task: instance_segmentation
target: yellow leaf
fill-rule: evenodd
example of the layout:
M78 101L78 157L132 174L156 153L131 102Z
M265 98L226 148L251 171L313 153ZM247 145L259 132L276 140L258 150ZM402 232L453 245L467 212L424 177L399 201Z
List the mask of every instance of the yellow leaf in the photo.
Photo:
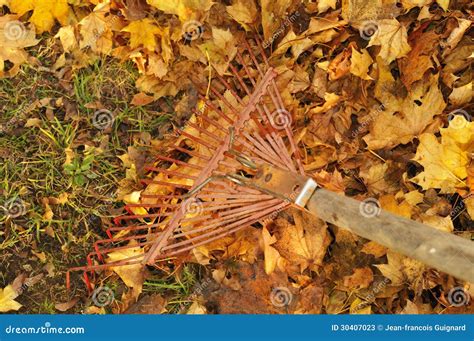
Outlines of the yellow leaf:
M466 205L468 214L470 215L472 221L473 219L474 221L474 196L471 196L464 201Z
M10 9L21 16L33 9L33 13L29 21L34 24L39 34L46 31L50 31L54 25L56 19L63 25L67 25L67 20L69 13L69 8L67 0L50 0L46 1L42 0L11 0Z
M425 268L424 264L418 261L409 258L395 252L389 251L387 254L387 264L379 264L375 265L382 273L384 276L390 280L392 285L396 286L401 285L407 283L413 284L417 280L421 278Z
M436 215L431 216L423 214L421 217L423 223L430 226L445 232L451 233L454 229L454 228L451 216L443 217Z
M427 126L432 123L434 116L441 114L446 106L441 92L438 87L438 77L433 77L428 81L415 83L412 89L405 98L394 97L390 98L388 96L384 102L384 111L380 107L373 110L369 115L374 118L369 134L363 137L370 149L392 148L397 145L409 143L416 137L423 133Z
M453 106L458 107L462 106L463 105L472 101L472 97L473 91L472 82L468 83L463 86L456 88L454 88L452 92L449 96L449 101Z
M388 194L379 198L380 205L381 205L383 209L400 216L410 219L412 214L412 206L406 201L404 201L400 203L398 203L394 195L390 194Z
M418 162L424 167L424 171L419 174L411 180L419 185L425 190L432 188L440 188L442 193L454 193L457 187L466 187L467 170L470 160L469 154L474 152L474 122L469 122L461 115L457 115L451 120L448 128L441 129L441 141L440 143L434 134L423 134L420 138L420 142L414 160Z
M144 278L143 272L144 270L142 264L132 264L134 265L115 266L111 268L123 281L127 286L132 288L137 298L142 291L142 289ZM141 255L145 251L140 246L133 246L138 243L132 241L128 244L128 248L115 251L108 254L108 262L114 262L122 260L128 258Z
M442 7L444 11L447 11L449 6L449 2L451 1L448 0L436 0L437 3Z
M404 56L411 50L410 46L407 41L407 33L406 28L395 19L383 19L377 21L377 30L370 40L368 47L376 45L380 45L381 47L379 55L387 65L397 58Z
M75 36L74 27L72 26L64 26L66 27L61 27L55 37L60 39L62 45L65 52L70 52L78 47L78 43Z
M219 74L223 75L227 69L228 65L228 61L234 59L237 52L237 44L235 40L235 36L228 30L219 29L213 26L212 31L213 40L200 45L199 44L199 48L205 56L209 55L211 62L216 69Z
M7 285L4 289L0 289L0 312L7 312L12 310L16 311L20 309L22 305L14 300L18 295L11 285Z
M102 35L108 30L107 26L103 17L100 13L93 12L79 22L82 38L80 42L80 48L90 47L93 51L97 51L97 42ZM112 47L112 41L110 41L110 47Z
M317 271L322 262L328 246L330 242L330 238L327 230L327 226L325 222L303 212L298 211L293 214L295 225L293 226L290 225L284 226L280 229L279 238L274 246L281 256L293 265L297 265L301 272L308 268L313 271Z
M433 1L431 0L403 0L401 1L404 9L409 10L415 7L422 7L431 3Z
M253 23L257 18L257 9L254 0L237 0L233 2L232 6L227 6L226 9L230 16L235 20L241 24L246 30L251 30L247 24Z
M197 12L202 11L207 12L211 8L214 3L210 0L176 0L172 1L168 0L147 0L147 3L162 11L166 13L171 14L177 15L182 22L193 18Z
M287 10L293 1L291 0L261 0L262 16L262 23L265 41L265 43L272 42L272 36L280 27L285 28L285 25L283 24L283 20L287 20L289 19L286 14Z
M372 78L368 75L369 67L373 64L373 60L370 55L366 49L362 49L360 54L353 46L352 48L352 52L350 70L351 73L365 80L371 80Z
M130 44L130 48L134 49L139 47L141 45L146 49L150 51L154 51L157 45L155 35L162 34L162 30L154 24L154 21L148 18L138 21L134 21L126 27L122 29L122 31L131 33Z
M321 0L319 1L318 2L318 13L322 13L326 11L330 8L334 9L336 8L337 0Z
M265 226L262 230L263 245L265 261L265 272L270 275L274 270L280 257L280 255L276 249L271 246L273 244L277 241L275 237L270 235Z
M12 48L21 48L30 47L38 44L40 41L35 39L35 31L32 29L25 26L22 22L18 21L18 15L6 15L1 17L0 18L0 45L3 48L7 47Z
M205 306L200 303L196 301L194 301L188 310L186 314L195 315L200 315L207 314L207 310Z

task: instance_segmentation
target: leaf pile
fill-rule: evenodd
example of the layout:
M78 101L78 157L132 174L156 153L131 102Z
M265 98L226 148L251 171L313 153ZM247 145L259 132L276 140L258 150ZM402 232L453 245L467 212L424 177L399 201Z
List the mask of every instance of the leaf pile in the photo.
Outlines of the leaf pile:
M243 40L258 33L271 56L269 61L278 71L277 85L286 106L294 115L295 133L306 170L324 187L358 199L373 198L386 210L471 239L474 211L474 128L472 108L472 6L468 1L431 0L401 1L322 0L317 2L289 0L241 0L223 1L197 0L53 0L0 0L3 15L0 22L0 77L14 77L26 61L46 68L62 82L70 82L77 72L104 57L133 62L140 75L136 82L137 91L131 105L144 106L163 100L173 100L178 114L197 104L192 91L191 74L206 83L208 77L215 77L209 65L226 77L226 69ZM375 244L317 220L310 221L299 213L283 213L273 221L266 222L261 230L242 233L194 250L191 260L214 267L214 278L222 286L236 291L249 289L256 298L268 301L268 290L261 291L237 276L225 277L233 271L225 262L235 260L262 264L266 273L257 276L264 283L270 282L266 276L273 276L293 294L303 297L289 312L368 313L430 313L468 309L451 307L445 296L456 280ZM53 40L55 62L47 66L27 54L30 47ZM127 274L123 269L116 272L138 294L142 291L140 274ZM130 167L128 181L136 181L137 157L122 156ZM125 188L122 193L137 203L140 193ZM17 309L8 286L2 293L13 309ZM318 295L318 307L307 308L312 294Z

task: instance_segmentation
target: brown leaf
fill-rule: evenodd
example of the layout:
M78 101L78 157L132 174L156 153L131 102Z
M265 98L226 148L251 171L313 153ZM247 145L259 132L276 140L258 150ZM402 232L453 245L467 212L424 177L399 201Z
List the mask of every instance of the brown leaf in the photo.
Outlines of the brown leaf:
M354 271L352 275L344 277L344 283L343 281L344 286L351 289L354 288L367 288L372 283L373 279L373 274L372 270L368 267L363 267L365 268L358 268L354 269Z
M69 310L75 306L79 300L79 297L76 297L71 300L67 302L63 303L56 303L55 305L55 309L62 312L65 312Z

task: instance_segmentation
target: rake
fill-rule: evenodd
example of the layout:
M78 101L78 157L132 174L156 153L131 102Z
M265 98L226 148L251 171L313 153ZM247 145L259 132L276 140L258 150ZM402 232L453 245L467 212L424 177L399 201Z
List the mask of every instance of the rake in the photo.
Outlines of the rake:
M141 181L146 187L140 198L140 202L125 205L128 214L115 218L116 226L106 230L108 238L95 242L93 251L87 257L87 265L73 268L67 272L67 287L69 287L69 271L83 271L85 284L92 289L89 275L103 269L134 264L153 265L252 226L291 206L306 210L322 219L394 250L461 279L474 282L474 250L470 241L413 221L383 211L372 203L361 202L331 192L318 187L315 181L306 175L292 132L292 116L285 106L276 84L277 71L271 67L260 40L244 41L243 47L229 63L227 79L219 75L209 84L209 96L199 95L203 107L193 110L193 115L184 129L178 131L179 136L175 144L163 155L157 155L154 163L145 169L150 173ZM139 250L134 256L112 262L108 257L111 253L128 249ZM376 211L376 214L361 214L362 210Z

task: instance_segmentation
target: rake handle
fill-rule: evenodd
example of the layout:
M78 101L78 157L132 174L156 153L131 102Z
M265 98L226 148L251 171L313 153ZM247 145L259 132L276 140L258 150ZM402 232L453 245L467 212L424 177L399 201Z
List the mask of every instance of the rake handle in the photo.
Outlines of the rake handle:
M402 217L381 210L378 215L367 217L360 213L361 202L323 189L317 189L309 200L306 207L311 213L328 222L351 231L360 236L378 243L404 255L422 262L431 267L438 269L455 277L474 283L474 243L466 239Z

